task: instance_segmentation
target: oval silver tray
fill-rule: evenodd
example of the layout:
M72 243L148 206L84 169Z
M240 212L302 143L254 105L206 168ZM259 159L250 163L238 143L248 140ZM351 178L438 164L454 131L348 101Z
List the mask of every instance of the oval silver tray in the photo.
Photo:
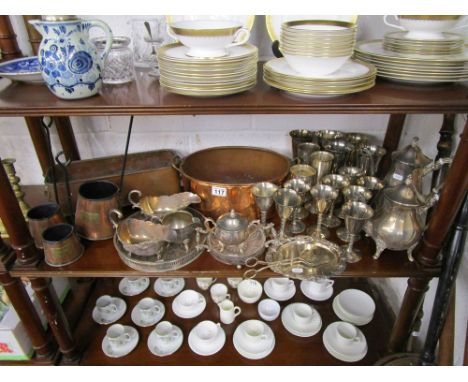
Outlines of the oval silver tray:
M312 238L311 236L297 236L285 240L273 245L269 248L265 257L265 261L271 263L282 261L281 265L272 265L271 270L290 278L295 279L306 280L310 279L335 276L343 272L346 267L346 262L341 249L338 245L326 240ZM287 264L288 259L294 261L300 258L311 263L307 265L299 264Z
M197 243L195 232L188 243L188 252L182 244L170 244L161 252L152 256L139 256L125 250L115 234L114 233L113 242L119 256L126 265L133 269L144 272L164 272L176 270L182 268L197 259L204 251L204 246L207 234L199 233L199 242ZM197 211L188 207L188 210L193 216L198 217L202 223L205 217ZM141 214L138 212L129 216L131 217Z

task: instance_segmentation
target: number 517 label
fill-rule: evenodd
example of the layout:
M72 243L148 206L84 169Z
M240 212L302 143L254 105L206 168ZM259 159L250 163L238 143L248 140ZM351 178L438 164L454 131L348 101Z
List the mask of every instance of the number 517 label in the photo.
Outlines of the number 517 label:
M227 189L223 187L219 187L213 186L212 189L212 195L214 196L223 197L227 197Z

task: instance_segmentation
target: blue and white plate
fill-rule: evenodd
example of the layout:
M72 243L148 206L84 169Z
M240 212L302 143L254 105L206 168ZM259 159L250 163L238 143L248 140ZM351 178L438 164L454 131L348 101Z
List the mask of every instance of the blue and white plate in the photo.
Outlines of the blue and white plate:
M39 62L37 56L27 57L12 60L4 62L0 64L0 77L8 78L13 81L18 81L30 83L44 83L42 76Z

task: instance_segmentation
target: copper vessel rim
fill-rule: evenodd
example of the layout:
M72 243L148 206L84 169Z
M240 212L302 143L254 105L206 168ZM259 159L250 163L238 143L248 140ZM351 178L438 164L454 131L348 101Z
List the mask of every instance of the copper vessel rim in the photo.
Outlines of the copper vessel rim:
M73 225L66 223L59 223L45 229L42 234L42 239L44 243L55 244L56 244L71 237L74 231L74 229ZM46 234L51 233L49 232L55 229L61 228L65 228L66 227L70 231L64 236L59 239L54 240L48 239L46 239Z
M120 190L118 186L114 183L110 181L104 180L92 180L83 183L79 186L78 195L79 193L79 198L81 198L84 200L91 202L100 202L113 199L115 196L119 194ZM110 185L114 187L116 189L115 190L112 194L105 197L99 198L90 198L82 195L82 188L91 184L93 183L105 183Z
M27 213L27 215L28 219L33 221L35 222L46 221L50 219L55 215L59 213L60 213L60 207L57 203L49 202L51 203L47 203L41 204L31 208ZM45 216L40 218L36 218L30 215L33 214L37 210L45 207L54 207L54 211L49 216Z

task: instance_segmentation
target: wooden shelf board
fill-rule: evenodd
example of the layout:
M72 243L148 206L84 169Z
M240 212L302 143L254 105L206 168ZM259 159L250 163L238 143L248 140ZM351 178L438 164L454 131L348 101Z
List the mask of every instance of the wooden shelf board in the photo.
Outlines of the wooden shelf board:
M378 79L375 87L366 91L352 95L323 99L318 98L314 99L290 96L265 84L262 79L262 64L259 63L258 84L249 91L230 96L209 98L199 98L183 96L169 93L162 89L156 79L141 71L137 71L136 80L131 83L118 86L104 85L99 95L87 99L70 101L59 99L50 92L45 85L30 85L18 82L7 85L0 92L0 116L45 116L110 115L183 115L206 114L212 115L221 114L295 114L324 113L354 114L359 113L385 114L390 113L463 113L468 111L468 88L462 84L456 84L429 86L405 85Z
M242 308L242 313L232 325L222 325L226 332L226 343L219 353L208 357L199 356L190 350L187 341L188 334L197 322L208 319L219 322L218 308L209 297L209 292L203 292L207 302L207 307L201 315L194 319L181 319L173 314L171 306L173 298L164 298L157 296L153 289L153 279L150 286L143 294L133 297L122 296L127 304L127 312L117 323L134 326L130 317L132 309L141 298L148 296L160 299L164 304L166 309L163 320L168 320L181 328L184 335L183 345L178 351L167 357L159 357L152 355L147 347L147 337L154 327L146 328L137 327L140 338L138 346L127 356L116 359L109 358L103 354L101 347L102 340L108 327L96 324L90 316L97 298L104 294L119 296L118 287L119 279L100 279L97 283L74 335L83 354L79 365L207 365L350 365L334 358L326 351L322 342L323 331L331 323L339 320L331 308L332 298L327 301L317 303L304 298L297 284L297 291L293 300L279 303L283 307L292 302L306 302L312 304L322 316L322 329L315 336L307 338L299 338L286 331L279 318L269 324L275 333L276 343L274 351L265 359L254 361L245 359L238 354L232 343L232 336L237 325L248 319L258 319L257 304L246 304L238 299L236 291L230 288L230 292L234 303ZM342 290L352 287L359 288L372 295L378 306L373 320L361 328L368 342L368 351L366 357L355 365L371 365L385 355L385 348L394 318L380 297L367 281L347 279L336 281L334 296ZM198 290L194 279L188 279L186 287Z

